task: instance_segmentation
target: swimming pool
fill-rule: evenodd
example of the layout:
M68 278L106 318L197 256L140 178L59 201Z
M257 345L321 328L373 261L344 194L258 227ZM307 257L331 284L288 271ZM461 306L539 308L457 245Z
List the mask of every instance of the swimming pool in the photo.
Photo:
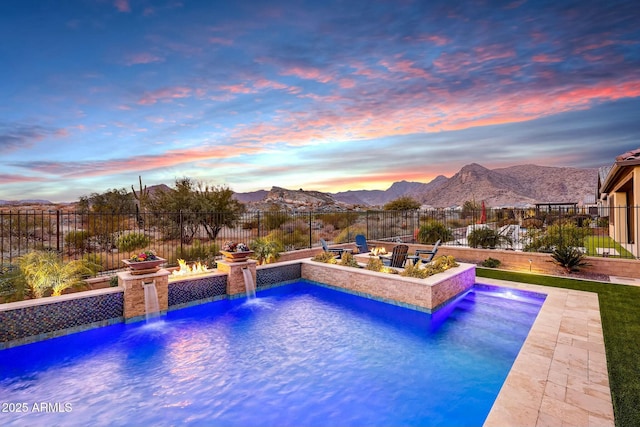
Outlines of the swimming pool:
M0 351L0 425L192 425L247 426L482 425L544 299L516 292L508 293L477 287L433 315L382 303L302 281L259 292L257 300L226 300L169 312L163 322L119 324Z

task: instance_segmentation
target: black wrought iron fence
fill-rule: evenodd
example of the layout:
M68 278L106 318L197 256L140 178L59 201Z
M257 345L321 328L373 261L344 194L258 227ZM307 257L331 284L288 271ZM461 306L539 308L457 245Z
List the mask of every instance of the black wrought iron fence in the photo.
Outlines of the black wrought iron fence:
M177 259L213 261L225 241L253 243L258 237L278 241L286 251L317 246L320 238L335 243L353 242L356 234L364 234L368 239L410 242L432 243L439 239L446 245L547 252L564 245L578 247L587 255L637 258L640 235L640 211L638 207L584 208L549 207L543 209L529 208L489 209L438 209L423 211L356 211L312 212L254 211L231 217L229 213L158 212L122 214L86 213L59 211L0 211L0 266L5 268L15 263L16 258L34 250L55 250L67 259L86 258L98 264L104 273L122 268L121 260L139 251L152 249L168 260L170 265L177 265Z

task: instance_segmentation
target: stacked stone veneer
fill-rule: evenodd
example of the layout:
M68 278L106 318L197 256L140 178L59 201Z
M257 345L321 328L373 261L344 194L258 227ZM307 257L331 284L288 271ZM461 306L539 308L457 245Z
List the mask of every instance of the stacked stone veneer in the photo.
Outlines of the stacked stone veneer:
M486 249L452 246L439 246L438 256L443 255L453 256L458 261L478 264L490 257L502 261L499 268L516 271L555 275L562 275L566 272L562 267L555 264L550 254L497 249ZM633 259L623 259L612 257L601 257L585 256L585 260L589 266L581 267L581 271L614 276L619 276L635 278L640 276L640 261ZM380 246L385 247L389 253L396 243L378 241L370 241L370 246ZM431 249L432 245L409 244L409 254L415 253L415 249Z
M395 304L408 306L430 312L436 309L451 299L474 286L475 282L475 265L469 264L461 264L457 267L424 279L409 278L387 273L380 273L358 268L341 266L316 262L308 260L302 263L302 278L326 284L361 295L371 297Z
M166 312L168 308L168 281L169 271L162 269L155 273L140 275L134 275L128 271L118 273L118 284L124 291L124 306L123 315L126 321L137 320L146 314L144 285L154 283L156 288L160 312Z

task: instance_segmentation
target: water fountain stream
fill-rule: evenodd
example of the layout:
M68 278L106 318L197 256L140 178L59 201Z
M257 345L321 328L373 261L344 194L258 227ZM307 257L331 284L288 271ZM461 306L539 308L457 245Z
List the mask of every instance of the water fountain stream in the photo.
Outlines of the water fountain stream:
M160 314L158 296L155 281L151 281L153 282L143 284L144 289L145 309L146 318L147 322L153 321L155 319L159 318Z
M247 299L256 299L256 288L251 271L249 268L246 267L242 269L242 272L245 284Z

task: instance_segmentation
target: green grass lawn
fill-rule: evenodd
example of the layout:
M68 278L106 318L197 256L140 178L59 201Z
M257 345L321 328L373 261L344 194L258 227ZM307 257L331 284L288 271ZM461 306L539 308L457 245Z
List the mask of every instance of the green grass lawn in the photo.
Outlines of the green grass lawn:
M476 268L477 277L482 277L592 292L598 293L606 352L610 385L612 396L616 426L640 426L640 287L620 285L602 282L597 282L497 270Z
M609 236L587 236L585 239L585 247L587 250L587 255L592 256L603 256L597 252L597 248L604 248L605 250L614 249L618 251L619 255L611 255L611 257L617 257L635 259L634 255Z

